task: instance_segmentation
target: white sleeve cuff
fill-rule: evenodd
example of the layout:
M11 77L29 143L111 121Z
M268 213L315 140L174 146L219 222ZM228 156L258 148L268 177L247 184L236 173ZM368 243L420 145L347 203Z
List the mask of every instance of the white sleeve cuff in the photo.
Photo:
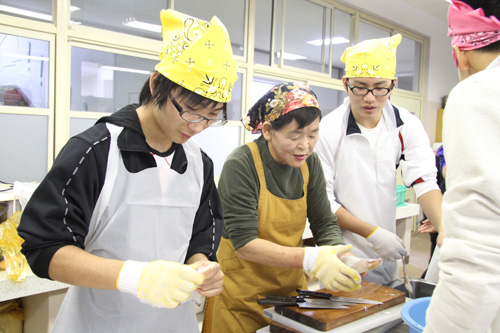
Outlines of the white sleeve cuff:
M143 269L147 263L145 262L140 262L128 260L123 265L118 277L117 282L117 289L123 292L129 293L137 296L139 282L141 274Z
M315 264L320 251L320 247L305 247L305 250L303 262L303 268L306 272L310 272L313 268Z

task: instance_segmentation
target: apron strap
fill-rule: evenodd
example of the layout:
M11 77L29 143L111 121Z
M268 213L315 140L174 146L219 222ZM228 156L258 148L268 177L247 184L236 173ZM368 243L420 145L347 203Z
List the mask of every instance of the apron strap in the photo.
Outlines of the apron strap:
M252 154L258 175L259 176L260 186L261 189L267 189L263 165L258 146L255 142L251 142L246 144L250 149ZM303 193L307 193L307 188L309 181L309 171L307 161L300 166L303 178Z
M307 159L301 166L300 168L302 173L303 179L303 192L304 194L307 193L307 188L309 181L309 170L307 162Z
M254 142L249 142L251 143L247 143L247 144L251 151L254 161L256 169L257 172L259 177L260 185L261 190L266 189L267 189L267 187L265 179L265 175L261 157L259 151L257 144Z

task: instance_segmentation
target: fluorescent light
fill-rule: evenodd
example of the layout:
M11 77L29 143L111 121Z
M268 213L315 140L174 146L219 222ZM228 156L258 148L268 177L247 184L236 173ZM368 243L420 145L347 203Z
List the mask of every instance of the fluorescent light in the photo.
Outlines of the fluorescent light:
M48 57L36 56L31 56L19 54L9 53L3 53L2 56L4 56L16 58L28 59L33 60L48 61L49 59Z
M306 59L307 57L294 54L285 52L283 52L283 59L290 60L299 60ZM281 53L279 50L276 55L277 55L278 58L281 57Z
M48 21L52 21L52 15L43 14L31 11L21 9L2 5L0 5L0 11L2 11L6 12L23 16L26 16L43 20Z
M306 43L313 45L320 46L324 44L325 45L330 45L330 43L335 44L342 44L351 42L349 40L349 39L342 37L334 37L330 39L329 38L325 39L324 40L320 39L309 41Z
M123 25L134 28L150 31L160 33L162 32L162 27L159 25L138 21L134 18L128 18L124 20L123 19L122 25Z
M109 66L101 65L100 68L103 69L117 71L127 72L141 74L148 74L152 73L150 71L134 69L130 68L118 67L113 66Z
M52 15L44 14L12 7L1 5L0 6L0 11L2 11L13 14L35 18L51 22L52 20ZM79 10L80 8L72 6L71 6L70 10L71 12ZM81 22L77 22L69 20L71 24L81 24Z

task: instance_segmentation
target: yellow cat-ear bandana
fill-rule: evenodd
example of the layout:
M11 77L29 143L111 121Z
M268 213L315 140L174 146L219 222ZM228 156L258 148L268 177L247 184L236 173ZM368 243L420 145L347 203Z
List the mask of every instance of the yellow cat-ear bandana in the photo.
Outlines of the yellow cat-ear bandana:
M346 78L361 77L368 77L388 79L394 79L396 71L396 50L401 41L402 37L399 33L391 37L378 39L366 40L346 49L340 59L346 64Z
M232 89L237 77L236 70L237 66L233 56L230 39L226 29L222 22L215 15L209 22L198 19L173 10L169 9L161 11L161 18L163 34L163 46L160 56L160 62L156 65L155 69L170 80L189 90L215 101L225 103L230 102Z

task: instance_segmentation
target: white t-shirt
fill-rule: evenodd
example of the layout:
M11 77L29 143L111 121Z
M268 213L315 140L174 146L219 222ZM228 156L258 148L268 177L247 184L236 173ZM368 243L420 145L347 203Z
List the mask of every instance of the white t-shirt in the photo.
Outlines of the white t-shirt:
M358 125L360 129L362 134L366 137L367 137L370 143L370 147L373 148L377 147L380 137L383 127L384 129L385 123L384 116L382 116L377 125L373 128L368 128L364 127L358 123L356 124Z

